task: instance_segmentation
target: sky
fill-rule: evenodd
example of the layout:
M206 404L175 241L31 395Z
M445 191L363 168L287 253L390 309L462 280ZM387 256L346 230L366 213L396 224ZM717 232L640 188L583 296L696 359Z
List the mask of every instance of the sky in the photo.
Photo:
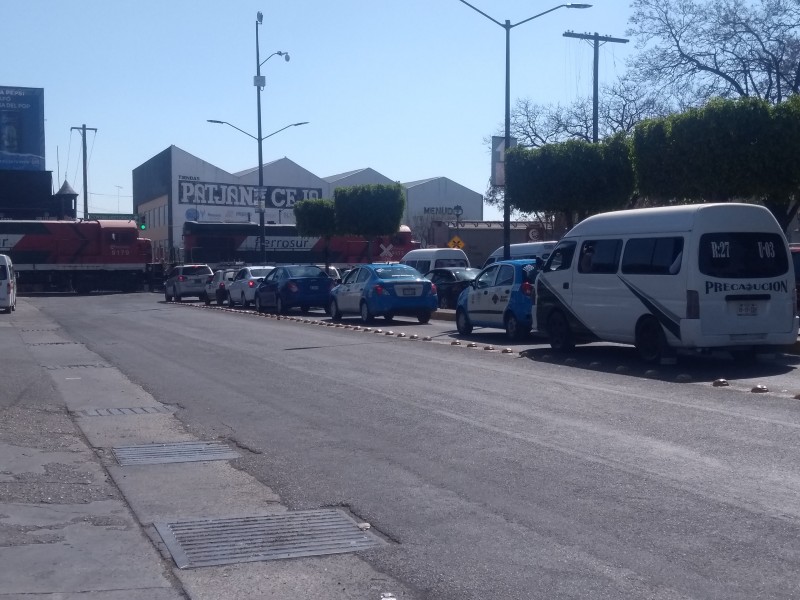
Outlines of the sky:
M52 171L55 189L66 179L77 193L80 212L84 193L80 130L83 125L98 131L86 131L89 212L132 212L132 170L172 144L230 173L258 166L257 132L256 73L256 15L261 10L264 20L258 31L261 61L276 51L289 52L290 62L275 54L260 67L267 84L261 94L263 136L292 123L307 121L307 125L291 127L263 141L264 163L285 157L321 177L369 167L394 180L405 182L443 176L483 195L490 175L489 136L502 135L505 103L505 29L458 0L239 0L232 2L205 0L29 0L8 3L4 12L4 31L0 39L0 86L44 88L46 169ZM589 0L589 10L560 8L511 29L511 101L526 97L539 104L566 103L592 95L593 48L589 42L563 36L565 30L626 38L631 0ZM516 23L560 5L542 0L469 0L471 4L498 21ZM635 39L626 44L606 44L600 47L599 84L612 83L635 50ZM485 220L502 219L501 210L485 206ZM247 134L228 126L208 123L208 119L227 121Z

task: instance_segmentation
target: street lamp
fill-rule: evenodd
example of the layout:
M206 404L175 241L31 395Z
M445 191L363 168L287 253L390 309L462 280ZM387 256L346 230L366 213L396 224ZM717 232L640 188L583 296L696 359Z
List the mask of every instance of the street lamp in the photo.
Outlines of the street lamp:
M582 9L590 8L592 4L583 4L571 3L558 5L545 11L513 24L508 20L500 22L474 6L465 0L460 1L504 29L506 33L505 97L505 144L504 152L509 151L510 141L510 33L513 28L561 8ZM510 206L508 196L504 194L503 224L504 230L504 259L508 260L510 256Z
M262 197L263 180L262 157L262 142L267 139L289 128L308 124L308 122L302 122L292 123L281 128L265 136L255 136L248 132L226 121L211 119L207 119L207 122L217 124L225 124L258 141L259 155L259 163L258 167L259 171L258 180L259 209L260 241L263 260L262 264L266 264L266 239L265 208L264 201ZM261 124L259 118L259 135L261 131Z

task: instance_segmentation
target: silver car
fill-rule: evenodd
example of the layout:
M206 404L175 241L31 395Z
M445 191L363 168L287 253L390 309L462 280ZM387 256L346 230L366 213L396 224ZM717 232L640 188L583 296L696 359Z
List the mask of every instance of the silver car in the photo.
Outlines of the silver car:
M228 292L227 288L233 280L237 272L237 269L221 269L214 272L214 275L206 280L204 295L201 299L208 305L214 300L218 305L222 305L228 298Z
M233 307L238 303L245 307L249 306L254 301L256 288L266 275L276 267L273 266L247 266L239 269L234 278L228 285L228 296L229 306Z
M180 302L183 298L190 297L204 298L205 290L205 285L209 276L213 275L211 268L205 264L186 264L173 267L168 273L165 282L165 298L168 303L173 300Z

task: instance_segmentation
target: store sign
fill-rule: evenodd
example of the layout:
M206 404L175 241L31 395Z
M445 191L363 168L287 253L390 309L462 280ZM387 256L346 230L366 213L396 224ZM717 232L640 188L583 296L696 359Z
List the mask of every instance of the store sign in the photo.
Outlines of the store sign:
M178 186L178 204L187 204L218 206L251 207L255 210L259 207L259 187L248 185L202 182L179 177ZM277 186L263 186L262 190L266 208L292 208L298 201L309 199L318 199L322 197L322 188L285 187Z

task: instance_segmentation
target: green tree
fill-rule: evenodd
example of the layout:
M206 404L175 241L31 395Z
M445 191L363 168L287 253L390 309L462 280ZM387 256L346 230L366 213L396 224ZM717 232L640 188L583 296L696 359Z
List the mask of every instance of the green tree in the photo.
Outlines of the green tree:
M633 176L629 153L629 145L624 134L618 134L599 144L575 140L547 145L537 149L516 148L506 154L506 192L514 208L522 211L539 213L556 212L563 214L568 227L573 226L576 216L579 220L590 214L622 207L629 201L633 190Z
M329 248L330 238L336 234L335 206L333 200L323 199L308 199L299 202L293 207L298 234L302 236L313 237L322 237L325 242L324 254L326 271L329 266Z
M395 234L399 229L405 209L405 197L402 186L398 183L389 185L384 184L362 185L335 189L334 200L337 232L360 236L368 240L368 259L372 261L372 242L374 237Z

